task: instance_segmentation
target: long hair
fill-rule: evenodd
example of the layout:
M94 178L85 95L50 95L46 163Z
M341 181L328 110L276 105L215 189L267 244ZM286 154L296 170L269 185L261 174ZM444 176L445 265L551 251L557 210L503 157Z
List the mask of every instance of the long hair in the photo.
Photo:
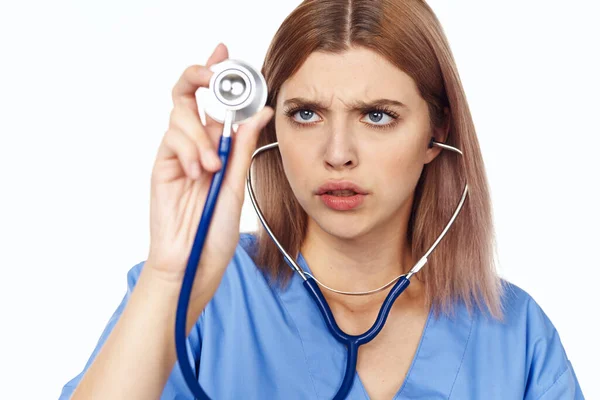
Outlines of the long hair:
M408 226L407 239L416 258L422 256L440 235L458 205L465 183L469 183L469 191L462 209L451 228L428 258L428 264L415 276L423 281L428 306L432 306L437 316L440 312L453 315L455 301L463 301L470 313L474 306L502 320L501 294L503 281L497 276L494 257L496 248L491 204L484 164L470 111L450 48L440 23L431 8L423 0L305 0L283 21L268 49L262 68L269 90L267 104L275 109L279 90L283 83L296 72L313 51L341 53L353 46L362 46L380 54L411 77L428 106L431 128L450 124L446 144L458 147L463 153L463 157L445 149L431 162L425 165L417 186ZM268 151L256 158L252 172L256 198L270 227L290 255L297 257L306 233L308 217L295 197L285 176L279 151ZM277 282L284 288L293 273L259 221L258 238L253 256L255 262L273 284ZM258 147L276 141L274 119L260 133ZM449 108L449 115L444 115L444 107Z

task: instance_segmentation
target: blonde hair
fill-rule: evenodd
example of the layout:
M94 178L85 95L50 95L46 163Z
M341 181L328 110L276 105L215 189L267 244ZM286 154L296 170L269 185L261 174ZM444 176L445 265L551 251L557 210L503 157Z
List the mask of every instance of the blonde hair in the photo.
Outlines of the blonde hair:
M461 149L463 156L444 150L431 163L426 164L415 190L415 195L406 237L416 258L422 256L438 237L450 219L460 199L466 181L469 185L469 193L460 213L446 235L428 258L428 264L415 276L423 281L428 306L432 306L437 316L441 311L451 316L456 301L463 301L470 313L474 305L498 319L502 319L501 301L502 281L496 273L494 254L495 250L492 210L484 164L469 108L449 45L439 21L426 2L418 0L305 0L284 21L276 33L267 52L262 69L269 89L267 104L275 109L280 86L296 72L313 51L341 53L353 46L362 46L382 55L414 80L421 96L427 102L432 128L450 124L446 143ZM306 233L308 217L296 199L286 179L279 152L270 151L260 155L254 162L252 174L257 200L270 227L290 255L297 257ZM270 279L284 287L293 273L260 223L253 258L257 265ZM258 147L276 141L274 119L260 133ZM443 116L446 106L449 110L448 117Z

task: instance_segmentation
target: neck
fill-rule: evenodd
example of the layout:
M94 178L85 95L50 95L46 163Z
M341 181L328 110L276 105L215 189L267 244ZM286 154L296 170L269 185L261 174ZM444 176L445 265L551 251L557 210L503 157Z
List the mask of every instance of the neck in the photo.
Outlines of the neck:
M320 229L313 220L309 219L307 234L301 248L302 253L314 276L322 283L336 290L354 292L367 291L379 288L400 275L408 272L416 263L406 237L406 224L395 224L395 228L389 227L371 231L367 234L350 238L343 238L332 235ZM380 292L364 296L352 296L337 294L326 289L322 290L327 300L344 304L350 306L368 308L374 306L379 306L391 288L391 286ZM419 281L413 278L402 298L423 301L423 288Z

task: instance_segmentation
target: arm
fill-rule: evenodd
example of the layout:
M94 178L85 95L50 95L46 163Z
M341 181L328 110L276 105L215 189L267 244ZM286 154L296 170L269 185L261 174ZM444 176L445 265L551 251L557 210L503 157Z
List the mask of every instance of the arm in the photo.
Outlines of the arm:
M174 337L175 312L180 288L180 284L173 281L169 281L155 275L154 269L145 265L122 313L74 392L72 399L106 398L115 399L156 399L160 397L166 382L175 364L176 359ZM190 305L187 327L188 335L218 285L218 279L197 279L195 285L199 285L199 292L208 294L199 297Z
M173 108L169 121L169 127L159 147L151 178L150 225L150 246L148 258L134 291L127 295L110 322L95 351L72 398L145 399L159 397L175 364L176 354L174 336L176 313L179 293L206 199L215 172L221 170L221 161L212 144L219 139L225 126L209 118L205 127L199 117L195 94L199 87L208 87L213 73L209 67L228 58L226 46L219 44L205 66L193 65L186 69L172 90ZM229 190L222 191L214 211L209 232L195 278L191 295L186 329L188 334L204 308L215 292L236 248L245 187L244 182L259 134L273 116L274 109L265 107L239 127L223 183ZM68 396L79 380L81 374L66 385L61 398Z

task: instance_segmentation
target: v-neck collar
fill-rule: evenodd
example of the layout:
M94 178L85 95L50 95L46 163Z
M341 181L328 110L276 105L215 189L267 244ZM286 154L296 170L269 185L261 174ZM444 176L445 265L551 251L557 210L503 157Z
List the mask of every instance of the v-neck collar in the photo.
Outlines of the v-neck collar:
M410 399L417 397L448 399L452 391L453 384L460 368L467 344L469 339L473 321L464 308L457 304L454 318L450 319L443 315L436 318L431 308L421 336L419 344L403 383L393 399L397 400ZM281 299L296 325L301 342L302 341L309 373L318 398L327 399L333 397L341 383L346 363L346 348L331 335L317 306L308 295L298 274L294 274L288 288L280 293ZM369 400L366 390L357 372L347 400ZM313 274L300 251L296 262L302 269Z

